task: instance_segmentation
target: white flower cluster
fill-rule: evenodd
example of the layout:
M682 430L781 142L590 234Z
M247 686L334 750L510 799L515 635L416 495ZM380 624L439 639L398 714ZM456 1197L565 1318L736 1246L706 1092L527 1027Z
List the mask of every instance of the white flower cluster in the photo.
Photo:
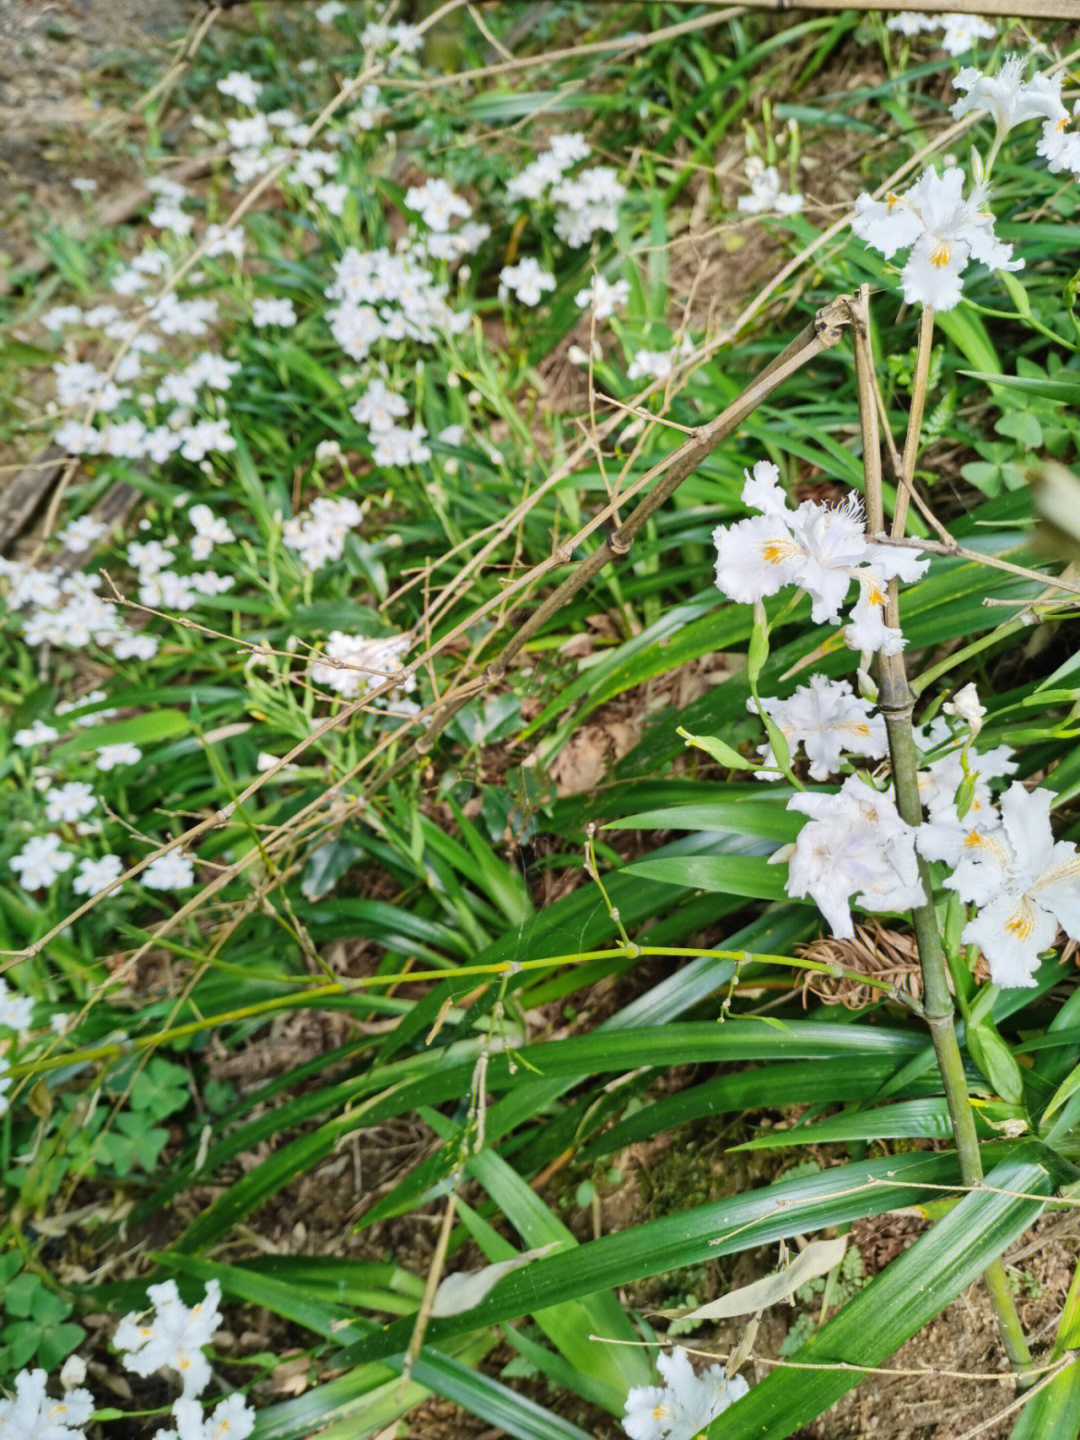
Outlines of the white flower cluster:
M993 118L999 140L1017 125L1033 120L1042 121L1042 137L1035 148L1053 174L1067 170L1080 179L1080 101L1070 114L1061 97L1063 74L1036 73L1029 81L1024 81L1025 60L1018 56L1008 56L995 76L987 75L972 67L962 68L953 81L955 87L967 93L953 106L952 113L958 118L972 111L986 110Z
M313 662L310 668L311 682L334 691L347 700L354 700L392 680L399 680L394 688L375 702L392 713L410 715L416 712L416 704L398 698L416 689L415 673L403 674L401 660L412 644L412 638L407 634L377 639L332 630L327 640L322 659Z
M1024 261L1012 259L1012 249L994 234L994 218L987 208L989 188L985 180L974 184L965 198L963 172L953 164L941 175L928 170L904 196L890 193L882 203L866 193L859 195L851 224L854 233L889 259L899 250L911 249L900 276L905 301L947 311L960 302L963 272L971 261L1010 271L1021 269ZM961 68L952 83L965 94L952 107L954 118L985 110L995 120L996 134L991 160L1004 136L1017 125L1033 120L1042 120L1042 137L1036 148L1052 172L1070 171L1080 179L1080 132L1073 123L1080 118L1080 103L1071 116L1061 98L1062 75L1041 74L1024 81L1025 59L1009 55L994 76L970 67Z
M997 808L988 804L956 821L940 819L921 826L917 844L925 858L944 861L954 871L943 883L978 910L961 933L963 943L978 946L988 961L993 982L1002 987L1032 987L1040 955L1053 945L1059 924L1070 937L1080 938L1080 853L1075 845L1054 841L1050 823L1051 791L1039 788L1029 791L1016 781L1002 797Z
M810 817L793 846L776 852L773 861L789 860L788 893L794 897L812 896L837 937L853 937L852 902L870 912L898 912L926 902L916 857L945 864L952 872L943 883L976 909L961 934L962 943L978 946L987 960L993 982L1002 987L1031 987L1040 956L1053 944L1059 924L1071 937L1080 938L1080 853L1073 844L1054 841L1050 823L1051 792L1014 782L996 805L989 785L1012 774L1017 766L1010 749L1000 746L977 753L972 746L985 714L971 685L959 692L949 710L965 728L958 736L940 716L926 728L916 727L916 741L924 752L944 751L919 771L919 793L928 818L916 828L900 819L891 791L877 790L860 774L849 775L838 794L799 794L787 806ZM778 724L790 744L804 743L813 779L825 779L840 770L844 754L879 759L887 750L883 721L843 683L816 677L786 701L762 699L762 708ZM774 761L767 746L762 759Z
M592 166L572 176L568 172L592 152L580 132L553 136L549 148L509 181L506 193L508 201L538 201L547 198L556 210L554 225L556 235L570 247L586 245L596 233L615 233L618 227L618 206L627 193L614 168L606 166Z
M122 621L120 609L97 593L103 582L100 576L78 573L66 576L56 568L35 569L25 562L0 560L0 579L9 582L5 601L12 612L18 612L27 645L36 647L46 643L60 648L83 649L93 644L108 650L118 659L134 657L149 659L157 652L158 640L144 632L135 632Z
M212 552L215 544L224 544L233 542L236 538L228 524L223 518L216 516L207 504L201 502L189 507L188 518L194 528L195 534L190 543L190 550L193 559L200 561L207 559Z
M255 1426L255 1413L238 1391L205 1413L198 1398L211 1380L211 1365L202 1350L211 1342L220 1322L220 1285L215 1279L208 1284L204 1300L189 1308L182 1303L174 1280L147 1289L154 1309L148 1316L128 1315L120 1321L113 1340L125 1368L145 1378L165 1368L177 1373L183 1390L171 1409L175 1428L157 1430L153 1440L246 1440ZM25 1371L15 1378L15 1399L0 1401L0 1434L7 1440L85 1440L83 1429L95 1411L93 1397L87 1390L75 1388L85 1378L86 1366L77 1356L70 1356L59 1373L64 1397L55 1401L46 1394L47 1376L44 1370Z
M296 552L304 569L314 572L326 564L341 558L349 530L359 524L363 514L361 506L349 498L318 497L309 508L284 522L282 532L284 544Z
M905 11L892 16L887 23L888 30L912 37L920 33L942 30L941 46L949 54L957 56L965 53L973 47L978 39L993 39L997 33L993 24L977 15L963 14L929 14Z
M656 1363L664 1382L663 1386L632 1388L627 1395L623 1428L630 1440L694 1440L712 1421L749 1392L749 1386L741 1375L728 1379L722 1365L713 1365L699 1377L695 1373L685 1350L677 1346L669 1356L659 1355Z
M235 577L210 570L182 574L171 568L175 561L173 549L178 543L174 536L164 541L132 542L127 547L126 558L138 576L138 598L141 604L154 609L187 612L197 604L199 595L213 596L228 592L235 585ZM196 532L191 545L193 558L206 558L215 540L223 542L234 538L226 523L214 516L207 505L195 505L188 513Z
M808 499L792 512L780 484L777 466L762 460L746 476L742 502L763 513L728 526L717 526L713 538L717 547L716 582L719 589L740 603L754 603L793 583L811 596L814 623L837 623L852 581L858 584L859 596L845 630L845 641L862 653L897 654L906 644L901 632L885 624L886 581L895 577L911 583L925 572L929 562L914 551L874 544L865 537L861 502L853 492L843 504L831 508Z
M333 335L352 360L364 360L379 340L400 341L407 338L423 344L435 344L444 333L460 334L472 324L469 311L456 311L446 302L447 285L436 281L430 270L409 255L394 255L384 247L366 252L350 247L334 265L334 279L326 291L328 299L339 302L326 312Z
M18 874L22 888L30 892L47 889L74 864L75 854L62 847L60 837L53 833L32 837L8 862L10 868ZM156 857L140 876L141 883L149 889L169 890L190 888L194 879L194 867L190 858L177 849ZM71 886L76 895L95 895L104 890L120 877L124 868L122 860L117 855L107 854L100 857L83 857ZM53 823L72 823L66 816L77 813L91 813L72 803L62 819L57 819L55 806L53 812ZM85 789L76 783L61 790ZM92 799L91 808L96 808L96 799Z
M89 362L58 362L54 367L59 402L64 406L93 405L96 417L111 415L121 404L132 400L141 413L88 426L82 418L72 417L57 429L54 442L72 454L107 455L162 463L175 454L196 462L212 452L223 453L235 449L235 441L223 416L192 419L191 408L200 402L203 391L225 392L240 365L210 351L203 351L184 368L165 372L156 387L137 394L128 386L120 386ZM193 318L190 306L204 306L202 301L181 302L170 296L154 310L163 333L181 333ZM136 380L143 370L140 351L133 351L123 358L123 378ZM122 339L129 322L107 325L105 336ZM156 406L169 407L152 426L146 419ZM204 330L212 314L200 308L199 331ZM160 342L152 336L142 337L156 354ZM94 312L79 313L74 323L86 324Z
M428 258L453 263L476 251L490 236L490 226L472 220L472 204L454 191L444 179L427 179L424 185L407 190L404 199L405 207L418 213L426 230L414 235L410 247L411 252L419 261ZM465 222L453 229L455 219Z
M376 466L393 467L426 463L431 457L431 451L426 443L427 431L423 424L399 425L397 421L409 415L408 403L401 394L391 391L380 377L371 379L366 390L350 409L350 413L359 423L368 427L373 450L372 459Z
M61 1399L53 1399L46 1394L47 1374L43 1369L22 1372L15 1377L13 1399L0 1399L0 1435L5 1440L84 1440L83 1428L89 1421L95 1409L93 1397L89 1391L79 1388L69 1388Z
M786 193L781 187L779 172L775 165L766 166L759 156L749 156L745 164L746 177L749 184L749 193L739 197L737 207L739 211L753 215L769 212L785 215L798 213L803 208L803 196L796 192Z
M398 51L397 64L406 56L415 55L423 45L424 33L408 23L399 21L389 24L377 21L372 21L365 25L360 36L362 47L376 51L389 50ZM393 63L389 67L392 71L395 67Z

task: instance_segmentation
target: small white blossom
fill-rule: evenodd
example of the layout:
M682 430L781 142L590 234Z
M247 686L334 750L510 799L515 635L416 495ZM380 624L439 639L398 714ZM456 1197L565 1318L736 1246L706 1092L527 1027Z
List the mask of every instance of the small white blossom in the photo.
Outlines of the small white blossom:
M579 307L591 310L595 319L599 322L609 318L627 305L630 295L630 282L624 278L609 283L602 275L597 274L592 277L589 285L578 292L575 297L575 302Z
M838 938L854 938L850 903L872 912L902 912L927 902L919 873L914 829L900 818L891 795L876 791L858 775L848 776L838 794L804 793L791 798L787 807L812 817L800 832L789 861L788 894L794 898L811 895Z
M70 522L59 535L59 539L67 549L76 553L81 553L92 547L108 530L108 525L88 514Z
M25 890L34 891L50 887L58 876L70 868L74 859L72 853L61 848L59 837L50 834L29 840L21 852L11 857L8 863L10 868L20 875L20 882Z
M177 1440L246 1440L253 1430L256 1416L241 1394L235 1393L216 1406L212 1413L204 1413L199 1402L195 1399L179 1398L173 1408L176 1425Z
M65 1392L69 1392L81 1386L86 1379L87 1371L86 1362L75 1353L67 1357L61 1369L59 1377L61 1385Z
M945 704L943 708L946 714L954 715L966 725L973 739L981 732L983 720L987 712L985 707L979 702L976 685L970 682L955 693L953 700Z
M223 95L234 99L239 103L250 107L255 105L262 90L262 85L247 72L233 71L217 82L217 89Z
M189 1399L202 1393L211 1377L210 1364L201 1349L211 1342L220 1322L220 1284L214 1279L208 1283L204 1300L189 1309L181 1302L175 1280L148 1287L148 1296L154 1308L152 1316L127 1315L121 1320L114 1337L114 1346L124 1354L123 1363L126 1368L145 1378L166 1367L179 1373L183 1387L182 1398Z
M444 232L450 229L451 223L455 218L468 220L472 213L471 203L457 195L443 179L428 179L423 186L410 188L405 192L404 203L407 208L418 212L428 227L435 231Z
M229 543L235 540L235 536L225 520L215 515L206 503L199 503L190 507L188 511L188 518L196 533L190 545L192 557L200 561L208 558L215 544Z
M840 770L844 753L879 759L889 752L884 719L873 712L871 703L855 695L847 681L832 681L821 675L813 675L808 685L799 687L788 700L762 698L761 705L793 749L801 743L810 762L809 773L814 780L825 780ZM761 753L762 764L775 767L776 761L771 745L765 745ZM756 713L755 702L751 698L747 708ZM764 771L765 778L773 778L770 772Z
M394 428L397 420L408 415L409 407L404 396L389 389L383 380L376 378L371 381L363 394L350 408L350 414L361 424L367 425L373 432L389 430Z
M62 786L49 789L45 795L45 818L51 823L70 823L80 819L94 810L97 804L97 799L90 784L86 782L70 782Z
M349 193L349 188L346 184L338 182L325 182L312 188L312 198L324 206L329 213L335 216L341 216L344 212Z
M284 546L297 552L303 568L314 571L327 563L341 558L349 531L361 522L363 514L360 504L348 498L335 499L320 496L312 504L309 510L287 520L281 528Z
M1080 131L1075 124L1080 118L1080 102L1075 103L1071 118L1060 97L1061 73L1054 76L1037 75L1031 80L1029 88L1040 87L1040 95L1044 102L1046 118L1043 125L1042 137L1037 146L1037 153L1044 158L1051 173L1070 171L1080 179Z
M954 56L960 56L972 48L978 39L992 39L996 37L996 30L993 24L977 15L963 14L943 14L935 17L936 24L942 27L944 31L940 44L947 53Z
M888 20L886 28L890 31L899 33L907 37L911 37L919 33L930 31L939 27L939 22L935 17L917 12L909 12L903 11L893 16Z
M50 743L59 738L59 731L37 718L30 727L17 730L12 737L14 744L20 748L29 748Z
M544 293L552 291L556 288L556 279L552 273L543 269L534 257L526 257L515 265L504 267L499 274L500 286L514 293L520 302L531 307L539 304Z
M978 261L993 269L1018 270L1024 262L1011 260L1012 247L998 240L993 231L993 217L985 208L989 190L984 184L975 184L966 200L962 196L964 176L958 167L950 167L940 176L928 170L904 197L890 193L883 203L864 193L858 197L852 224L853 233L889 259L900 249L912 248L900 276L905 300L909 304L925 304L943 312L958 305L962 291L961 275L970 261Z
M46 1395L47 1373L41 1369L20 1372L14 1379L15 1395L12 1400L0 1399L0 1435L5 1440L83 1440L83 1428L90 1419L95 1407L92 1395L87 1390L73 1389L60 1400L55 1400Z
M114 855L106 855L98 859L85 858L81 861L77 875L71 887L76 894L87 895L97 894L104 890L122 874L124 868L121 859Z
M99 771L106 772L120 766L125 766L137 763L142 757L142 751L135 745L129 742L120 742L98 747L96 767Z
M668 1357L662 1354L657 1357L657 1366L665 1382L663 1386L632 1388L627 1395L623 1429L630 1440L694 1440L715 1419L749 1391L748 1383L741 1377L727 1378L723 1366L714 1364L698 1378L684 1349L676 1347Z
M22 1032L30 1028L34 1003L33 999L22 995L10 989L6 981L0 976L0 1026L6 1027L17 1032Z
M174 850L159 856L150 863L139 878L144 885L153 889L170 890L188 888L194 881L194 868L191 859L180 851Z
M967 776L974 776L971 804L972 812L991 804L989 781L1006 777L1015 771L1016 763L1011 749L1004 746L981 752L959 746L925 766L918 774L919 796L931 819L936 819L941 813L952 813L958 791Z
M750 188L748 193L739 197L737 207L742 213L755 214L773 212L782 215L798 213L803 207L803 197L796 192L788 193L781 189L779 173L776 166L765 167L759 157L753 156L746 160L746 173Z
M297 323L297 316L292 301L287 298L258 298L253 301L252 322L258 328L273 326L291 327Z

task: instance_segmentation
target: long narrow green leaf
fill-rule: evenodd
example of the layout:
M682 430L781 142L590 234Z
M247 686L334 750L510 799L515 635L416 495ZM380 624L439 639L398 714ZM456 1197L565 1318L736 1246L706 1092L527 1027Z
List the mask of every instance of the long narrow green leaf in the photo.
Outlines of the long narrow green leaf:
M753 800L719 800L709 803L665 807L634 814L607 822L606 829L662 829L696 831L728 831L773 840L780 844L795 841L805 818L784 809L793 792L786 786L762 799L760 790Z
M839 1067L812 1061L762 1067L723 1076L648 1105L612 1127L580 1153L583 1160L597 1158L700 1118L744 1109L790 1105L818 1105L872 1098L880 1088L882 1069L879 1058L851 1056ZM783 1144L790 1134L792 1143L808 1143L819 1134L813 1125L770 1135L769 1143ZM940 1081L933 1076L912 1082L915 1088L940 1089ZM887 1113L878 1110L870 1113L875 1116ZM763 1147L766 1142L750 1142Z
M969 1193L936 1225L854 1297L791 1358L797 1364L879 1366L979 1276L1038 1216L1044 1202L1000 1191L1049 1196L1053 1183L1034 1146L1023 1146L986 1176L988 1189ZM758 1384L709 1429L714 1440L783 1440L825 1410L860 1381L860 1375L844 1370L777 1370Z
M639 1336L612 1291L599 1291L534 1313L543 1318L545 1331L555 1342L561 1353L606 1387L608 1391L607 1409L620 1412L627 1385L651 1383L651 1369L643 1351L634 1346ZM515 1171L491 1149L484 1149L470 1157L467 1167L531 1249L554 1243L577 1245L571 1232L551 1212L545 1203ZM630 1344L611 1346L610 1341L624 1341ZM490 1254L488 1259L505 1258Z
M464 1315L434 1320L427 1331L430 1344L488 1323L513 1319L567 1298L585 1295L793 1236L940 1197L938 1190L923 1190L920 1182L936 1186L959 1183L953 1154L910 1154L845 1165L701 1206L581 1245L571 1254L539 1258L524 1271L504 1277L480 1306ZM411 1327L399 1321L345 1351L342 1362L351 1364L401 1353L408 1344ZM1063 1170L1063 1164L1047 1148L1029 1141L1022 1153L1037 1156L1031 1166L1048 1186L1048 1173ZM996 1142L984 1147L984 1158L989 1161L1020 1153L1014 1144Z
M736 1060L816 1057L839 1060L848 1055L872 1053L896 1059L918 1053L926 1043L914 1033L866 1027L843 1027L815 1022L788 1022L779 1030L754 1021L724 1024L686 1024L611 1033L603 1032L520 1048L515 1059L537 1077L566 1078L650 1065L670 1065L706 1060ZM480 1042L470 1040L387 1066L381 1071L335 1088L335 1100L351 1108L313 1131L290 1142L239 1179L193 1222L174 1247L192 1254L221 1239L246 1214L331 1153L342 1136L394 1116L458 1098L469 1090ZM485 1084L493 1092L514 1086L511 1058L504 1054L491 1057Z
M953 1133L945 1097L935 1096L910 1100L894 1105L850 1112L824 1120L782 1131L777 1131L732 1148L736 1150L774 1149L792 1145L860 1141L888 1138L948 1138ZM978 1108L976 1114L980 1117L986 1115L998 1120L1020 1116L1019 1106L989 1105Z
M787 874L785 867L771 865L763 858L741 855L720 854L659 858L655 857L626 866L621 872L629 876L731 895L739 895L758 899L789 900L784 884Z
M1075 1361L1058 1375L1023 1408L1011 1433L1011 1440L1075 1440L1080 1433L1080 1362Z

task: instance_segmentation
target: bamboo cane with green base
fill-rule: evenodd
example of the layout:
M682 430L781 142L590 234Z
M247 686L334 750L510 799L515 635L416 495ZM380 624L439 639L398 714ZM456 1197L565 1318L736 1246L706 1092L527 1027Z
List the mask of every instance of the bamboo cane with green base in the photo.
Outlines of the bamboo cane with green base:
M961 1181L974 1189L983 1181L982 1163L962 1057L956 1035L954 1011L935 905L931 898L911 911L923 980L923 1014L929 1028L949 1112ZM918 761L912 723L914 700L908 681L902 655L878 656L879 706L886 725L898 813L909 825L918 826L923 818L918 786ZM852 328L859 396L866 486L867 526L871 536L885 533L878 419L873 394L869 315L869 287L863 286L851 304ZM893 538L902 538L917 454L933 334L933 312L927 307L921 316L913 396L892 529ZM997 1258L983 1273L1007 1355L1022 1389L1030 1382L1031 1358L1001 1260ZM898 626L898 586L894 579L889 589L888 624ZM932 897L932 882L926 862L919 858L919 870L925 895Z

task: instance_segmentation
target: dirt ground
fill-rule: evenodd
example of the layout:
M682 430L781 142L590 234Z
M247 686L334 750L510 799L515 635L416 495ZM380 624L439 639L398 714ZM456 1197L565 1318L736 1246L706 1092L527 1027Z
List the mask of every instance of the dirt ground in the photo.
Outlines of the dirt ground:
M129 85L133 56L148 74L167 57L167 44L186 28L197 7L193 0L5 0L0 7L0 215L7 258L18 258L46 213L53 224L76 223L88 202L98 206L117 185L132 178L132 150L124 116L112 99ZM88 200L71 183L75 179L96 181L97 188Z

